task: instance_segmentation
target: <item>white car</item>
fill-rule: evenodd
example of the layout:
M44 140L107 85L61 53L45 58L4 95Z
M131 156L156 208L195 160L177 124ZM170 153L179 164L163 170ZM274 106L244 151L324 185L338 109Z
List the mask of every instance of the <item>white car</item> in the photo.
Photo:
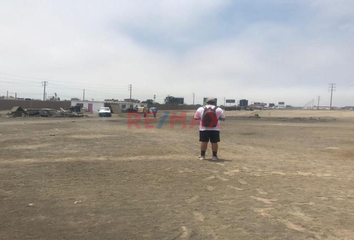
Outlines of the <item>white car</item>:
M108 107L101 107L99 110L99 116L102 117L109 117L113 116L111 114L111 109Z

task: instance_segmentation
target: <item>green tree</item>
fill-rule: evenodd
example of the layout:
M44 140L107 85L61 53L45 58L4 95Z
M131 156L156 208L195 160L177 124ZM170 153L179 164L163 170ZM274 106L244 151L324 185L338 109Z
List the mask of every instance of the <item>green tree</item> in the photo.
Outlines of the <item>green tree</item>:
M145 102L148 104L153 104L154 103L153 99L147 99Z

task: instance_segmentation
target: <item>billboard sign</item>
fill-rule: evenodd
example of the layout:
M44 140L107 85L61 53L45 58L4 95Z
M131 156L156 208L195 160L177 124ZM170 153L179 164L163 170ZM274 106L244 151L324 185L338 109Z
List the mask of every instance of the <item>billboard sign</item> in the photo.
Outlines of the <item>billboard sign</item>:
M182 105L184 104L184 98L175 98L174 100L177 104Z
M236 102L235 99L226 99L226 103L235 103Z

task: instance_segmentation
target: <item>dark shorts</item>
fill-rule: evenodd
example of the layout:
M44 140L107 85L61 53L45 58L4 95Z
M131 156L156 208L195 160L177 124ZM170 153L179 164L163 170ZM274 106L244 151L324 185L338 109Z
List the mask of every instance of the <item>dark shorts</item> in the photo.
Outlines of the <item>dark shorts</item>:
M207 142L211 141L209 142L214 143L220 142L220 131L200 131L200 136L199 141L202 142Z

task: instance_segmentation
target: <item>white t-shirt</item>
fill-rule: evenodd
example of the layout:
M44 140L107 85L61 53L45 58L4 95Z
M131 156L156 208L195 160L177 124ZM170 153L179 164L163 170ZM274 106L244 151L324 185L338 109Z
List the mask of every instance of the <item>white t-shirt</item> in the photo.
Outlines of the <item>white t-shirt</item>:
M199 107L195 113L194 118L200 120L199 129L201 131L207 130L212 131L220 131L220 118L225 118L225 115L223 110L219 107L215 111L217 119L218 119L217 126L215 127L206 127L202 126L202 117L204 113L204 107ZM206 105L205 107L214 109L216 107L213 105Z

